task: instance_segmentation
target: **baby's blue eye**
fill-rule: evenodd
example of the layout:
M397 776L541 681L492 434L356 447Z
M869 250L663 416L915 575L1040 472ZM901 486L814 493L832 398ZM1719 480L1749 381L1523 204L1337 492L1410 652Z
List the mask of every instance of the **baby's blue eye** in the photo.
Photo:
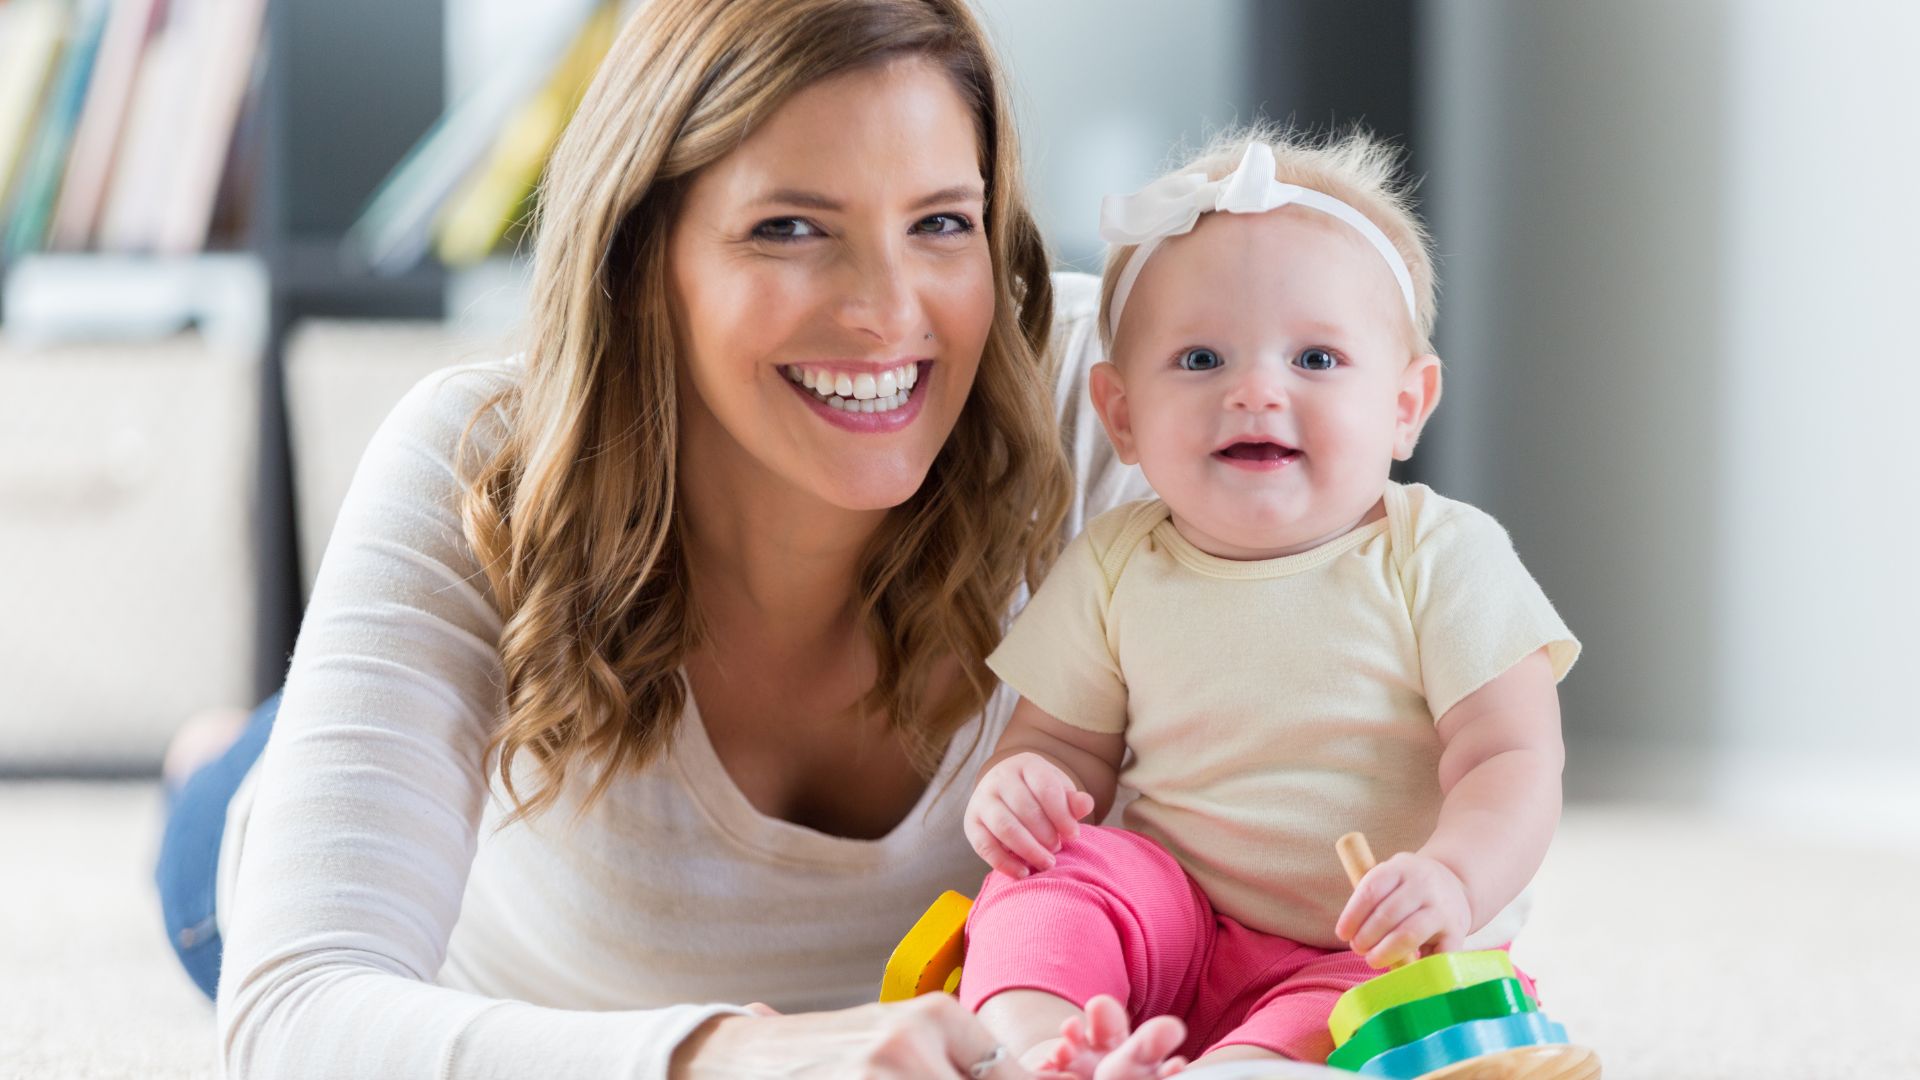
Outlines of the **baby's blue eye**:
M1296 359L1296 364L1308 371L1328 371L1339 365L1339 359L1326 349L1314 347L1304 350Z
M1216 369L1225 362L1215 351L1203 347L1188 349L1180 355L1177 361L1179 367L1184 370L1195 371L1204 371Z

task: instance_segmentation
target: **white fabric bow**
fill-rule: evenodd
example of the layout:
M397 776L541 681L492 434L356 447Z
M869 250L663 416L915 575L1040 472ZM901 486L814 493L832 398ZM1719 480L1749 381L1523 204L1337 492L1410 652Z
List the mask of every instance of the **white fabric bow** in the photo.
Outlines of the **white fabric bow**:
M1276 160L1270 145L1253 141L1232 173L1216 181L1199 172L1181 173L1163 178L1130 195L1104 197L1101 209L1100 237L1115 246L1138 245L1119 276L1110 310L1109 334L1117 333L1124 304L1148 257L1164 238L1189 233L1201 215L1210 212L1261 213L1289 205L1302 205L1334 216L1359 231L1386 260L1400 288L1411 320L1418 321L1411 276L1401 255L1384 233L1360 211L1324 192L1275 180Z

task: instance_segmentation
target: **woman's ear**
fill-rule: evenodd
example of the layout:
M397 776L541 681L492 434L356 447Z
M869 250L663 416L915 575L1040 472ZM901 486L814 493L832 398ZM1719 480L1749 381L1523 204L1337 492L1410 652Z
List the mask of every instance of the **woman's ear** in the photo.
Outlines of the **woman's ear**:
M1110 361L1103 361L1092 368L1090 374L1090 397L1121 462L1128 465L1138 464L1124 388L1117 368Z
M1411 457L1425 424L1439 402L1442 389L1442 365L1438 355L1429 353L1414 358L1402 374L1396 403L1394 459L1404 461Z

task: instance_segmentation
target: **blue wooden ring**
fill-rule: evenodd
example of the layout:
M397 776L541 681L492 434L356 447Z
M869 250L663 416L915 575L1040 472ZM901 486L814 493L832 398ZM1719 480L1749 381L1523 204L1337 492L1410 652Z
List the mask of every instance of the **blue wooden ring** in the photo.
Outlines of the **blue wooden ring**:
M1539 1012L1528 1012L1498 1018L1469 1021L1441 1030L1418 1041L1383 1053L1369 1061L1359 1070L1361 1074L1399 1080L1413 1080L1426 1074L1475 1057L1525 1046L1568 1043L1565 1028Z

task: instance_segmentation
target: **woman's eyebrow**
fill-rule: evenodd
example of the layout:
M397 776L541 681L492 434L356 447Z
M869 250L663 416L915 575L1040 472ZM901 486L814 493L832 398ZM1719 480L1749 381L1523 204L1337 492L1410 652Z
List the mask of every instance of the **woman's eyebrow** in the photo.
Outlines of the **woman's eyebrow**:
M830 212L844 212L844 204L824 194L799 189L781 188L767 193L754 201L753 206L775 205L794 206ZM913 203L911 208L916 210L939 204L960 201L978 201L984 199L984 186L977 184L960 184L932 192Z
M979 184L960 184L931 193L914 204L913 209L923 209L937 204L964 201L984 201L984 187Z

